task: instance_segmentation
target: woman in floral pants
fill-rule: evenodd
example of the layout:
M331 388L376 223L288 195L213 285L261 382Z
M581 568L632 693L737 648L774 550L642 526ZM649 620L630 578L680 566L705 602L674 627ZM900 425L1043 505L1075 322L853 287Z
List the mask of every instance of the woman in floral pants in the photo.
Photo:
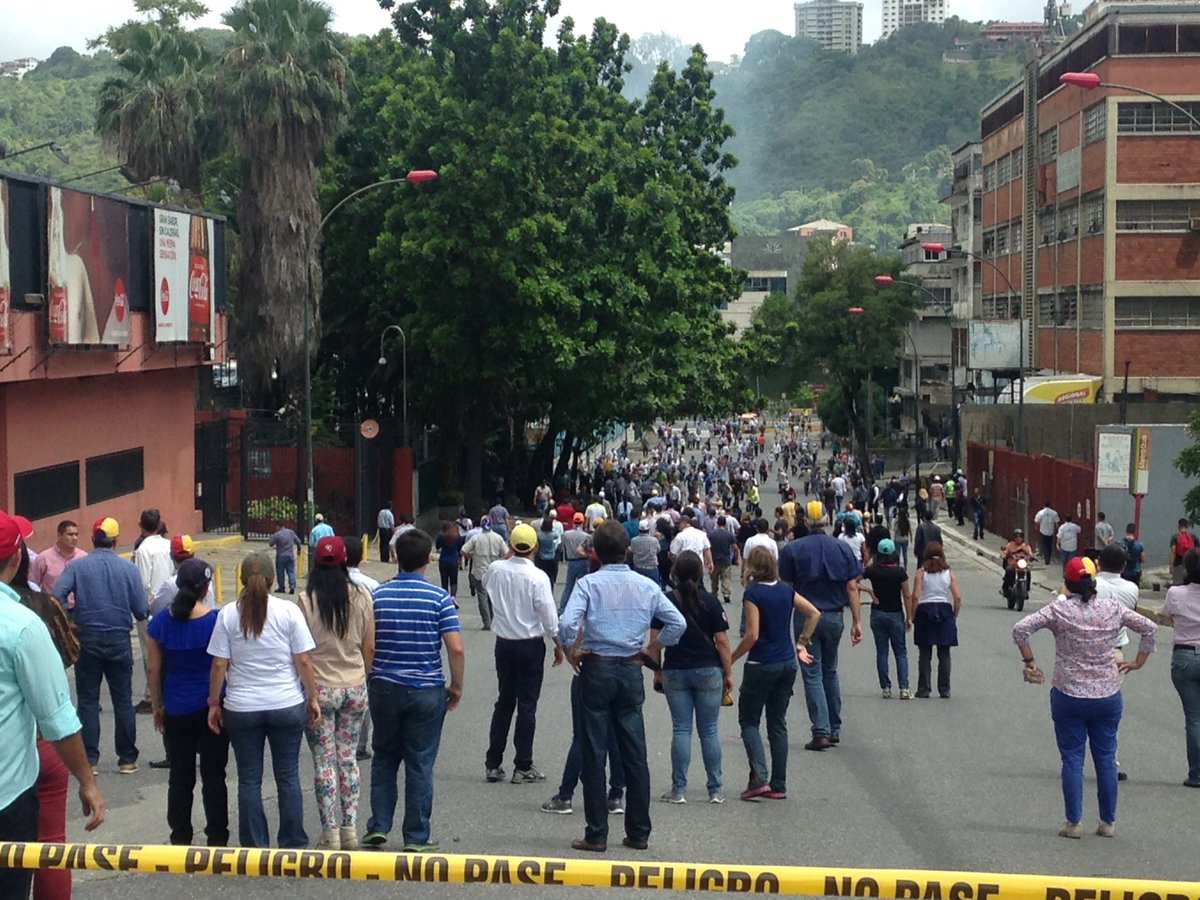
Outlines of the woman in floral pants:
M356 820L361 778L355 753L367 708L366 676L371 667L374 653L374 621L370 593L349 580L345 543L339 537L331 536L319 539L313 555L315 563L299 601L316 644L312 657L322 718L316 725L308 726L307 739L314 759L315 791L323 831L317 849L354 849L358 847Z

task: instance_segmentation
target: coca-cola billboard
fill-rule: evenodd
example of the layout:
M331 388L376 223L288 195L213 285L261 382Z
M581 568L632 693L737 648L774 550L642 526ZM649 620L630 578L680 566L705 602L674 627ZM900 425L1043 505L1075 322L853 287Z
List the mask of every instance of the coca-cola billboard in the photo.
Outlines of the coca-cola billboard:
M0 180L0 353L11 354L12 340L10 323L11 295L11 279L9 225L10 218L8 194L8 184Z
M50 342L54 344L128 346L132 337L128 290L131 267L129 249L127 206L119 201L52 186L49 192L48 236L49 240L49 289L47 301L47 317Z
M212 286L212 250L214 239L214 222L208 218L170 210L156 209L154 213L154 304L156 328L155 339L157 343L189 342L208 343L212 341L214 308Z

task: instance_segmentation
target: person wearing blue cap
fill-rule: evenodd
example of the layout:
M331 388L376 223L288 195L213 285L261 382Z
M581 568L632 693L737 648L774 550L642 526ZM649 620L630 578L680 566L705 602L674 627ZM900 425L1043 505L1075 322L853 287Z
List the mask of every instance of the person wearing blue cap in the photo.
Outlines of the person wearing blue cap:
M892 698L892 684L889 672L889 647L895 656L900 700L912 699L909 683L906 632L913 626L906 613L909 603L910 591L907 570L900 565L895 542L889 538L879 540L871 563L864 572L871 586L862 588L872 596L870 627L875 643L878 678L883 700Z

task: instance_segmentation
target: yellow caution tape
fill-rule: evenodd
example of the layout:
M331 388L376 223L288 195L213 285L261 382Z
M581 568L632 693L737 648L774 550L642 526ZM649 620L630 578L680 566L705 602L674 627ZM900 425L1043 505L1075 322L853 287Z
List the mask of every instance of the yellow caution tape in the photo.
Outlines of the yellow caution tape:
M786 866L744 866L724 864L615 861L603 859L553 859L500 856L165 846L28 843L0 843L0 868L86 869L128 872L280 877L402 882L552 885L849 897L894 898L901 900L1200 900L1200 883L1043 875L900 870L839 869Z

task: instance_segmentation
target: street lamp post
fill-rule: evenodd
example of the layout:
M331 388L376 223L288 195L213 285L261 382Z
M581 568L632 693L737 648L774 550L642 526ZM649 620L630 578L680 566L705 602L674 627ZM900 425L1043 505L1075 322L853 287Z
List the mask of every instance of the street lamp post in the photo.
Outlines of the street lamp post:
M1025 329L1025 312L1023 301L1019 319L1019 387L1016 443L1018 452L1024 452L1024 409L1026 352ZM998 277L1002 279L1008 290L1010 299L1013 294L1019 295L1007 274L989 259L974 252L965 250L959 245L948 246L939 242L927 242L922 245L924 250L935 253L946 253L948 258L950 253L957 253L980 262L992 269Z
M1098 74L1089 72L1068 72L1059 77L1061 83L1078 87L1087 90L1102 88L1121 90L1152 98L1170 106L1190 120L1193 125L1200 130L1200 119L1184 106L1159 94L1139 87L1116 83L1104 82Z
M384 351L384 346L387 335L394 330L400 335L402 342L402 434L404 447L409 447L408 420L407 380L407 339L406 334L402 327L396 324L392 324L385 327L380 336L380 347L379 366L385 366L388 361Z
M5 160L41 149L48 149L65 165L70 165L70 158L57 141L49 141L15 151L9 151L4 144L0 141L0 160Z
M895 284L901 284L914 287L921 291L941 309L946 316L951 328L950 357L949 371L951 399L951 429L952 433L953 467L956 472L959 467L959 427L956 397L957 388L956 381L954 343L954 326L956 321L951 304L943 302L941 298L918 281L895 278L889 275L884 274L875 276L875 280L878 284L888 286ZM915 342L906 328L905 334L909 337L909 341L916 353ZM918 419L918 429L920 424Z
M312 323L312 290L311 273L314 253L321 232L334 213L351 200L370 190L402 183L421 184L438 178L438 172L433 170L411 170L403 177L380 180L355 190L338 201L321 220L317 228L311 235L305 255L305 283L303 321L305 454L306 460L306 500L301 517L306 538L309 531L309 516L315 500L312 437L311 337Z

